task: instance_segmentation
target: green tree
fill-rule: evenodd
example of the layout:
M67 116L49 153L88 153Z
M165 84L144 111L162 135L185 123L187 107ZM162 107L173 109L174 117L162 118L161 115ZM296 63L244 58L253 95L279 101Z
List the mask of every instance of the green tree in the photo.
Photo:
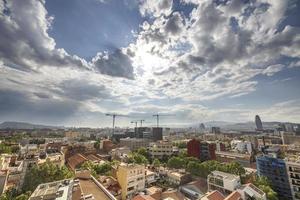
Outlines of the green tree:
M156 168L160 167L160 163L161 164L159 160L157 158L153 160L152 165Z
M259 188L266 193L267 197L268 200L279 200L277 193L273 190L271 186L271 182L269 181L267 177L261 176L257 176L254 181L253 184L257 186Z
M94 144L94 148L98 150L99 148L100 150L100 142L98 141L97 140Z
M112 164L108 162L105 163L97 165L94 166L94 169L97 174L101 174L102 175L106 174L111 171L112 167Z
M42 183L44 183L56 181L73 177L73 173L67 168L65 166L61 167L61 168L48 161L47 161L41 165L35 165L31 168L28 171L25 176L24 183L22 188L23 192L32 191L34 191L37 186Z
M148 161L146 157L140 154L136 153L133 153L129 155L129 163L144 164L148 164Z
M169 168L181 169L179 168L185 168L186 162L185 164L185 160L179 157L172 157L168 160L167 165Z

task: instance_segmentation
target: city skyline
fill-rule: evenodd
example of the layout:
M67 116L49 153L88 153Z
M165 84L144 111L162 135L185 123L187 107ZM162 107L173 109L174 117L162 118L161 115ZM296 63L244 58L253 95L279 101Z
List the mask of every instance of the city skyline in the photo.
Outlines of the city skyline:
M161 124L186 124L213 121L245 122L254 120L254 115L259 115L262 121L300 122L300 21L300 1L253 0L245 1L233 0L229 1L165 0L160 1L142 0L61 0L23 0L21 1L0 1L0 121L20 121L39 124L73 126L110 127L112 120L106 113L116 113L133 117L119 117L115 126L130 126L131 119L145 119L155 125L157 120L152 115L159 113L172 115L161 119Z

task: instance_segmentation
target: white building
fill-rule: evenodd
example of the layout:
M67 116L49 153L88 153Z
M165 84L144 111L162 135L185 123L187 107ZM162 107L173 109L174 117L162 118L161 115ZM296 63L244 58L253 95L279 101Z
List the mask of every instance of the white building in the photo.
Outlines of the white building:
M208 187L208 191L210 191L217 190L226 195L227 195L234 191L241 186L241 181L239 176L228 173L223 172L219 171L213 171L212 173L208 175L207 179Z
M109 153L111 155L112 159L122 160L123 158L127 157L127 155L132 151L128 148L130 147L126 147L127 146L123 147L117 148L111 150Z
M231 144L232 151L233 150L234 150L240 153L246 153L251 154L253 150L251 142L247 141L236 140L232 140L230 144Z

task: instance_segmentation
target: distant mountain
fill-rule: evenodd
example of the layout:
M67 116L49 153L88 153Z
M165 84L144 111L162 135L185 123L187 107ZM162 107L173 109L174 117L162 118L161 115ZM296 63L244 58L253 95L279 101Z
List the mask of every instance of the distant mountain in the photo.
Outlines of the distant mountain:
M56 126L40 125L28 123L22 122L17 122L7 121L9 122L4 122L0 124L0 129L51 129L64 128L62 127Z

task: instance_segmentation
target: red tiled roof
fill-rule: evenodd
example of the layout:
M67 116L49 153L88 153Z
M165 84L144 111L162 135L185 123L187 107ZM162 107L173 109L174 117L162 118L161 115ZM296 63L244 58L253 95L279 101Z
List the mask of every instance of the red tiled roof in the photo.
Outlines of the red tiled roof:
M242 200L241 195L239 192L235 191L233 192L228 196L223 200Z
M153 198L149 195L139 195L135 196L132 200L156 200Z
M217 190L213 191L206 195L206 198L209 200L224 200L224 196L218 191Z
M77 166L81 164L86 161L87 161L87 157L86 159L82 154L77 153L79 154L76 154L67 159L67 163L69 167L73 170L75 170Z

